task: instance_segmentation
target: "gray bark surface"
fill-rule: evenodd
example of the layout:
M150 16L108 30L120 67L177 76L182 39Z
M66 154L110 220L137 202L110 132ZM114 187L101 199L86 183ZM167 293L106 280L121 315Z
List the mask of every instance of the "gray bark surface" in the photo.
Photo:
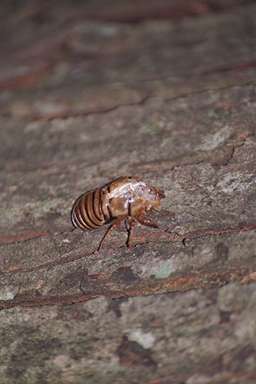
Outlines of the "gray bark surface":
M127 5L126 13L109 1L97 14L97 2L75 8L65 1L65 6L40 8L40 2L27 2L15 11L6 1L1 24L2 33L0 71L0 199L0 373L0 384L58 384L131 383L154 384L252 384L256 382L256 156L255 122L256 6L247 2L218 2L221 12L213 13L208 2L192 1L183 15L181 3L178 8L167 7L167 2L161 0L159 8L150 3L156 18L149 17L150 9L141 1L138 23L128 23L136 16ZM166 195L160 211L150 216L160 224L158 229L136 226L130 250L125 247L126 233L124 227L111 232L100 252L93 254L106 227L90 232L72 231L70 212L74 199L87 190L97 187L119 176L138 175L147 182L164 190Z

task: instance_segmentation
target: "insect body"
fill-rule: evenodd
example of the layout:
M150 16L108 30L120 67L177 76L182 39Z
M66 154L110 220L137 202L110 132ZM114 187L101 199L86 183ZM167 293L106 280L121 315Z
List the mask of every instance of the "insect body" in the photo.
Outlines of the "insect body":
M106 224L110 224L99 244L98 249L99 250L106 236L112 228L125 220L128 236L126 243L128 247L130 243L130 237L132 228L136 221L143 225L157 227L157 225L147 218L144 217L146 213L152 209L160 207L160 199L165 197L163 192L157 188L148 186L145 182L136 177L124 176L114 180L99 188L84 193L74 202L71 213L71 220L75 228L79 228L83 230L92 230Z

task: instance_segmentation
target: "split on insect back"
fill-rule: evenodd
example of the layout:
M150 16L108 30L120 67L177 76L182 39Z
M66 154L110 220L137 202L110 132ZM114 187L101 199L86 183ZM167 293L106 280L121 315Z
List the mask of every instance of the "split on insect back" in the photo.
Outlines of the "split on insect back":
M129 248L131 236L133 226L138 222L143 225L156 228L159 226L145 216L150 210L159 208L161 199L165 197L164 192L157 188L148 185L143 181L137 177L129 176L122 176L98 188L84 193L75 200L71 212L71 220L74 227L83 230L92 230L107 224L110 224L100 242L97 249L99 251L108 233L116 226L124 221L128 234L126 244Z

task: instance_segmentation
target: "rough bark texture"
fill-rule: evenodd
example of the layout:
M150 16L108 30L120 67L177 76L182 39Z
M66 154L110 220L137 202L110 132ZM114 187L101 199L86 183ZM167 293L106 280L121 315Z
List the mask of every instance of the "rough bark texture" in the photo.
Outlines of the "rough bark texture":
M211 1L168 2L146 2L141 0L137 9L128 2L92 2L81 2L75 7L68 3L27 1L17 8L16 2L3 2L1 19L0 106L1 185L0 240L0 384L50 383L187 384L256 383L256 149L255 126L256 6L247 1L217 1L214 8ZM72 231L69 216L73 200L84 191L98 186L118 176L130 174L137 175L166 192L160 213L151 215L159 224L159 230L136 226L132 249L125 248L125 230L119 229L113 232L99 253L93 253L105 228L90 232Z

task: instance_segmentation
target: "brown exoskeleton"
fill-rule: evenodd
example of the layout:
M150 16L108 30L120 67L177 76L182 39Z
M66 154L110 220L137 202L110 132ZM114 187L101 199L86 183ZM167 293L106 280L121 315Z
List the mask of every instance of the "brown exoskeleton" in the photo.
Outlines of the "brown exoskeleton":
M146 213L152 209L156 209L160 207L160 200L165 197L164 192L157 188L149 186L143 181L137 177L124 176L116 179L99 188L84 193L74 202L71 213L71 219L74 227L84 230L92 230L106 224L110 224L100 242L97 250L100 250L104 240L112 228L125 221L126 227L128 234L126 244L129 247L130 246L131 232L136 221L143 225L157 228L158 226L148 218L145 217Z

